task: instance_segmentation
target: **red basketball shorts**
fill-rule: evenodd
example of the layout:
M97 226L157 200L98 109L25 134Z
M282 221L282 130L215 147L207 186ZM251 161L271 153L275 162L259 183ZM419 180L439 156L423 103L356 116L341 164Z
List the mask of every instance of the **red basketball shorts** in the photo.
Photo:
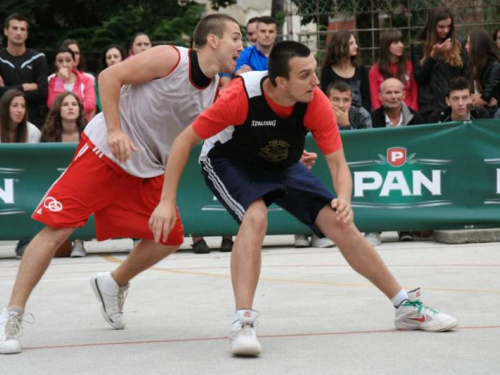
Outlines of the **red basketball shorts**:
M164 179L164 175L152 178L141 178L128 174L94 147L87 138L83 137L68 168L52 186L48 191L34 212L32 218L49 226L57 228L75 228L84 226L89 216L94 213L96 228L96 235L98 240L104 240L112 238L136 238L153 240L153 234L148 225L150 217L160 200ZM164 245L179 245L183 243L183 227L177 210L177 221L166 241L161 240Z

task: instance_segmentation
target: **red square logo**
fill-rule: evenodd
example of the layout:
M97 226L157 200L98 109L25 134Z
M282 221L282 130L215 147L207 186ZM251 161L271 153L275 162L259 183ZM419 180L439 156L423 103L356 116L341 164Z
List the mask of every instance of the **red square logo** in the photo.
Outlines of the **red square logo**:
M399 167L405 164L406 162L407 156L407 152L406 148L400 147L394 147L387 150L387 160L390 165L395 167Z

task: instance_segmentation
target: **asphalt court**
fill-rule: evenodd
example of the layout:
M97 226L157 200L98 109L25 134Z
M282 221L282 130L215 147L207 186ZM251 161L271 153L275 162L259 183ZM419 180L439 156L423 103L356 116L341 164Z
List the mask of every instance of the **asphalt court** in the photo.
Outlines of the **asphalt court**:
M202 256L189 251L189 239L181 250L133 280L125 306L127 328L116 332L101 317L98 303L90 288L89 279L93 273L112 270L124 260L132 244L131 239L102 242L85 242L89 255L81 259L59 258L54 260L29 301L27 311L35 316L35 324L26 324L22 339L23 351L20 355L0 356L0 374L342 374L500 374L500 243L449 245L428 241L408 243L398 242L396 233L383 233L384 243L376 249L405 288L422 287L422 300L431 307L456 316L461 324L453 332L439 333L396 331L393 324L394 312L389 301L373 286L349 267L337 249L293 248L293 236L267 236L263 252L262 271L254 306L261 314L257 331L263 347L262 357L253 359L230 357L227 335L234 310L229 268L231 255L216 250ZM20 261L13 259L15 242L0 242L0 301L5 306L12 288ZM220 238L207 238L212 248L220 243Z

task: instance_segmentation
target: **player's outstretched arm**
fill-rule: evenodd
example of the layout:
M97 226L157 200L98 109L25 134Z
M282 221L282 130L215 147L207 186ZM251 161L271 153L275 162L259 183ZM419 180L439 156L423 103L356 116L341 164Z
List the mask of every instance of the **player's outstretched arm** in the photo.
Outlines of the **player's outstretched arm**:
M196 134L190 125L178 136L174 142L167 161L165 171L165 180L160 201L158 205L155 209L149 221L149 225L154 235L154 240L159 243L162 238L166 240L176 221L176 215L175 211L176 203L176 197L180 178L189 158L190 152L195 145L203 140Z
M353 221L353 214L351 205L352 185L352 179L349 168L345 159L345 157L342 147L341 149L331 154L325 155L326 160L332 176L334 188L337 194L337 198L333 199L331 204L332 208L336 211L338 220L347 225Z
M177 64L179 59L179 53L173 46L158 46L152 48L122 62L114 65L104 70L98 77L99 83L99 91L104 115L106 122L108 133L108 144L113 154L119 162L126 162L130 156L131 150L137 151L136 147L127 135L122 132L121 128L119 112L119 100L121 87L124 85L145 83L168 75Z

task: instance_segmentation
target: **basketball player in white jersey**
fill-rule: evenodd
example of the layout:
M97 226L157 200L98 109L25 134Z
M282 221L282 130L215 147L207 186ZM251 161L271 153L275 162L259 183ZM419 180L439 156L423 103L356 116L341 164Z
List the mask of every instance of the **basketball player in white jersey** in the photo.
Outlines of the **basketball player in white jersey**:
M29 296L47 268L56 250L71 234L75 229L84 225L91 214L95 216L97 239L102 240L113 238L142 238L126 259L114 272L95 274L91 280L91 285L101 305L102 316L114 329L123 329L125 325L122 309L129 280L178 249L183 242L182 226L178 213L176 223L170 235L159 243L155 243L148 221L160 198L164 177L164 168L174 138L215 100L219 84L218 72L233 72L238 57L243 48L240 27L234 19L226 15L214 14L201 19L193 35L196 51L174 46L158 46L105 70L99 77L99 83L103 112L95 117L86 127L72 163L46 194L31 217L47 225L30 243L23 257L8 307L0 314L0 354L20 353L21 349L19 338L25 306Z

